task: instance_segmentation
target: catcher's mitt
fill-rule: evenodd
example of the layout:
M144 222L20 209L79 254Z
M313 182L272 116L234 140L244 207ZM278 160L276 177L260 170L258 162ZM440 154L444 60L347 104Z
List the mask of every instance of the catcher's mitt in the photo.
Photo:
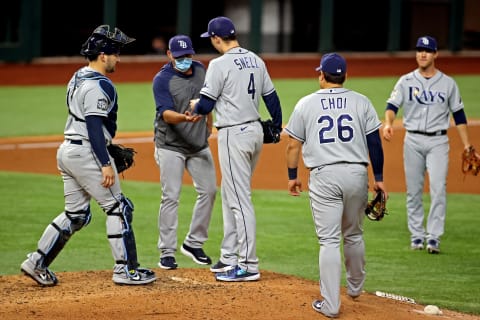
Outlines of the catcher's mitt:
M476 176L479 172L480 170L480 155L478 154L473 146L468 147L470 148L464 150L462 154L462 172L465 174L469 174L469 173Z
M281 129L278 129L270 119L269 120L261 121L262 126L263 128L264 138L264 142L265 144L272 143L278 143L280 140L280 135Z
M107 148L109 153L115 161L115 165L118 173L120 173L126 170L131 167L134 163L134 156L136 152L133 148L129 148L119 144L111 144L107 146Z
M386 202L387 200L384 192L380 190L378 192L377 190L375 197L367 203L367 206L365 210L365 213L368 218L373 221L379 221L383 219L386 214L388 214L386 206Z

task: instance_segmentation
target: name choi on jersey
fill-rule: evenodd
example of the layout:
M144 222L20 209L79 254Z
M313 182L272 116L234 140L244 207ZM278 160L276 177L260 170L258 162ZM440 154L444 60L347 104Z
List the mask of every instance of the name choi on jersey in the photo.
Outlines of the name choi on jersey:
M409 100L412 101L414 100L420 104L429 105L427 104L444 103L446 100L446 93L442 92L434 91L421 90L420 88L411 86L410 88L409 86Z
M347 101L345 97L338 97L336 98L320 99L322 108L323 110L334 109L346 109L347 107Z
M240 70L248 68L259 68L256 58L252 57L244 57L240 58L237 58L233 60L234 63L238 68Z

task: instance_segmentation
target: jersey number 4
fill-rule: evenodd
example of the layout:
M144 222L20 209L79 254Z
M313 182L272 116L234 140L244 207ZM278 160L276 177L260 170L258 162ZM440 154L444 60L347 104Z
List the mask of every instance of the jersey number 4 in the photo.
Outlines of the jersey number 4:
M253 101L255 98L255 91L256 93L255 84L254 73L250 73L250 78L248 86L248 94L250 94Z
M322 126L319 132L319 140L321 144L326 143L335 143L337 138L342 142L350 142L353 138L354 133L353 128L348 124L354 120L349 114L342 114L335 118L329 115L324 115L319 118L317 122Z

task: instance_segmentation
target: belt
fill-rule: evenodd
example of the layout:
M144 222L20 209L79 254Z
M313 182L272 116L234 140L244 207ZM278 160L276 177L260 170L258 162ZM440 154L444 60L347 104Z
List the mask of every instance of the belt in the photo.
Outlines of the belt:
M217 129L218 130L230 127L241 125L247 124L259 121L261 119L255 119L257 120L253 120L237 124L224 126L220 127L216 127Z
M82 142L82 140L76 140L66 139L71 142L69 143L71 144L80 145L84 144Z
M341 162L336 162L327 164L320 166L309 168L310 171L314 171L313 170L322 168L328 165L346 164L354 164L361 165L367 167L368 167L368 163L362 162L355 162L343 161L339 161Z
M441 130L434 132L426 132L414 130L406 130L410 133L419 134L429 136L439 136L446 135L447 131L448 130Z

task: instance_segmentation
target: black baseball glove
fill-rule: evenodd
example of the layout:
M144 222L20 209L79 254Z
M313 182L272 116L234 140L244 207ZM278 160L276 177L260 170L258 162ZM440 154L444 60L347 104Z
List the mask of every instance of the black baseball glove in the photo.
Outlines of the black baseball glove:
M264 143L266 144L273 143L277 143L280 141L280 137L281 129L275 126L271 119L267 120L261 122L263 128L264 138Z
M131 167L134 163L134 156L137 152L133 148L129 148L119 144L111 144L107 146L107 148L109 153L115 161L115 165L118 173L120 173L126 170Z
M383 219L386 214L388 214L387 210L386 205L387 200L385 194L382 190L378 190L376 193L374 198L367 203L367 206L365 210L365 213L368 218L373 221L379 221Z

